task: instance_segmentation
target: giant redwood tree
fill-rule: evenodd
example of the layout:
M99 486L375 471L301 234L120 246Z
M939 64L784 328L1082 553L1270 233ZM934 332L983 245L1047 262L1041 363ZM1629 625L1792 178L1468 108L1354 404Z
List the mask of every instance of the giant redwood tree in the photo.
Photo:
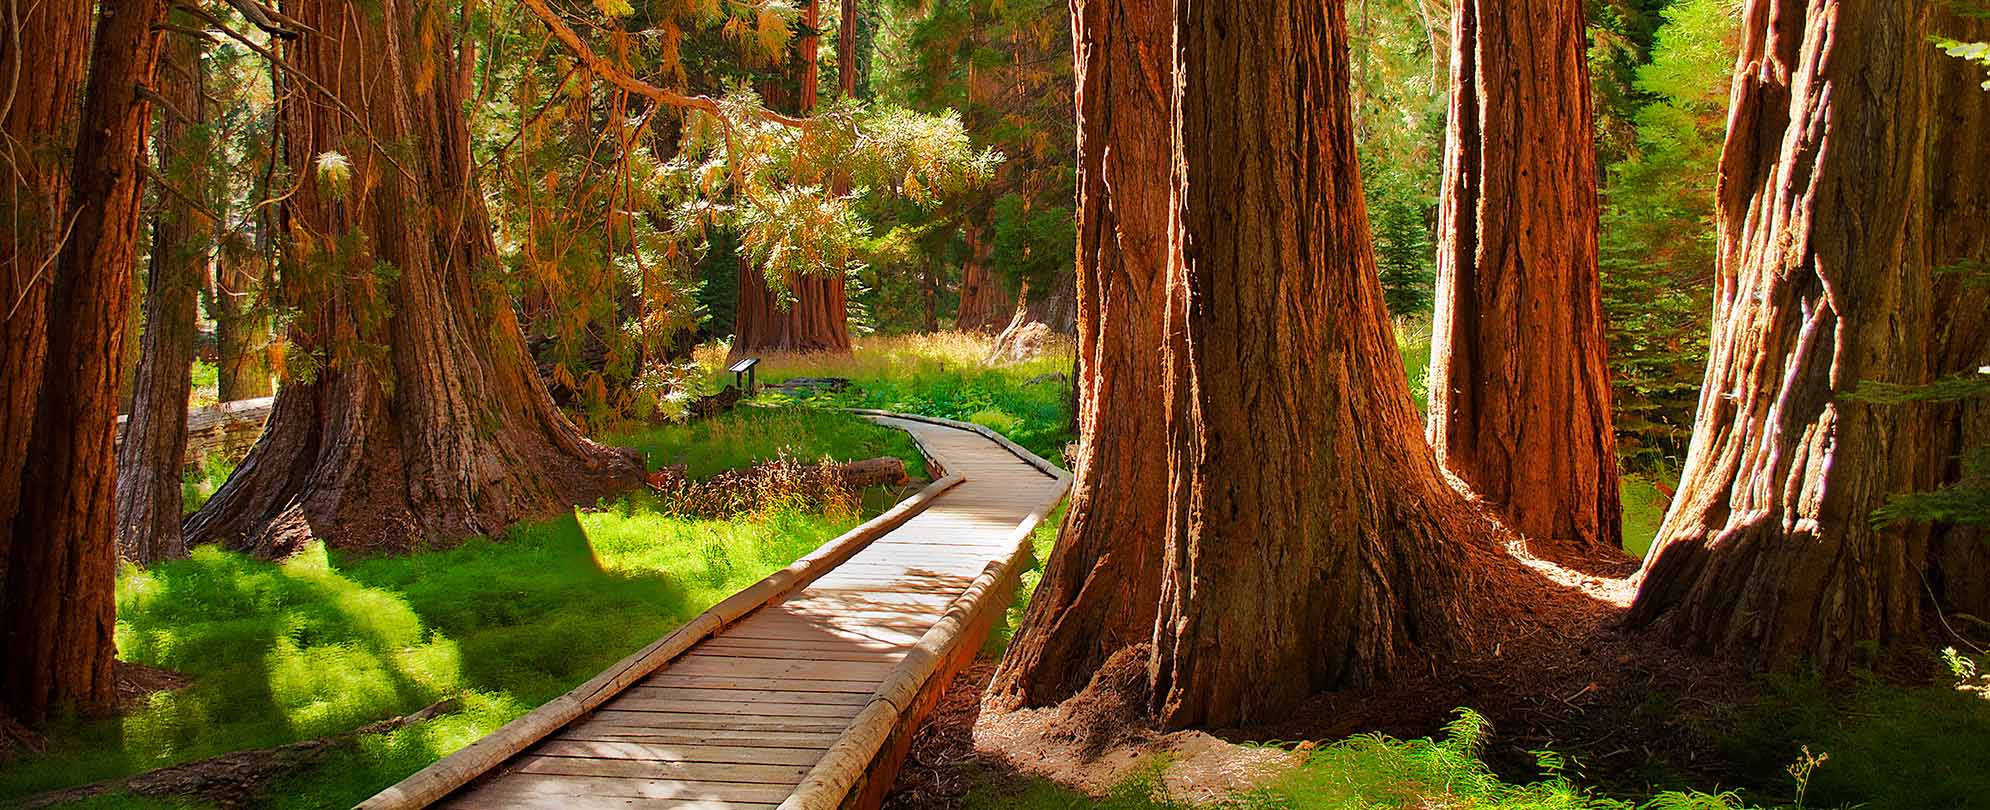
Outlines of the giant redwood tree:
M1919 384L1929 380L1933 292L1929 237L1932 4L1897 0L1754 0L1747 5L1717 199L1719 238L1714 328L1695 434L1677 497L1649 555L1629 621L1637 626L1661 622L1686 643L1759 666L1797 659L1828 672L1845 670L1861 648L1915 638L1922 627L1926 527L1869 519L1890 494L1927 487L1934 428L1926 408L1876 403L1848 395L1866 383Z
M1341 0L1210 3L1181 0L1175 3L1172 232L1166 378L1170 478L1164 573L1151 668L1155 712L1166 725L1232 725L1268 719L1318 690L1372 682L1409 661L1462 643L1471 633L1467 598L1476 588L1489 529L1449 487L1422 435L1394 343L1371 246L1354 141L1345 9Z
M1070 504L1053 552L1016 637L1003 658L992 688L1004 708L1043 705L1071 696L1116 651L1151 639L1160 590L1161 540L1167 517L1168 451L1159 438L1165 431L1162 345L1165 333L1170 150L1168 139L1152 137L1171 126L1171 12L1165 4L1124 0L1076 0L1073 5L1078 147L1079 241L1077 278L1080 447Z
M213 158L205 132L206 87L203 49L197 37L175 31L161 47L160 119L154 146L164 175L175 190L164 195L153 223L141 355L134 375L132 407L117 457L117 543L124 557L143 564L187 555L182 529L181 469L185 452L191 368L197 335L196 306L216 223L207 220L207 163Z
M55 253L45 258L51 278L44 332L47 346L62 348L61 362L44 363L38 386L9 384L37 394L24 464L6 470L19 478L17 510L7 528L12 537L0 623L6 653L0 659L0 688L6 711L23 722L40 723L56 711L107 712L114 702L115 547L113 541L115 473L113 446L123 340L136 257L142 180L140 154L149 128L150 106L138 90L153 83L153 63L166 3L161 0L136 0L105 6L95 26L87 83L77 131L90 147L75 149L68 173L63 238L34 243ZM64 39L85 32L61 17L85 12L87 4L52 3L44 7L49 15L23 24L24 41L47 45L60 61L81 44ZM24 73L24 86L48 82L50 77ZM68 106L40 98L58 116ZM71 85L49 88L54 95L68 94ZM55 163L44 163L41 170L58 171Z
M1500 512L1510 526L1530 538L1592 550L1614 548L1620 540L1620 508L1598 268L1597 176L1582 0L1459 0L1454 4L1450 94L1429 396L1429 437L1441 461Z
M186 525L189 541L220 539L232 547L280 556L312 536L343 547L391 549L501 530L518 519L543 516L631 484L641 471L634 457L588 440L558 411L538 378L504 288L493 277L496 251L474 173L464 107L472 72L457 68L474 57L470 41L452 43L437 5L406 0L304 0L285 5L303 31L285 46L286 61L300 73L281 112L286 161L299 183L282 208L286 246L282 296L298 313L290 329L288 372L262 438L227 483Z

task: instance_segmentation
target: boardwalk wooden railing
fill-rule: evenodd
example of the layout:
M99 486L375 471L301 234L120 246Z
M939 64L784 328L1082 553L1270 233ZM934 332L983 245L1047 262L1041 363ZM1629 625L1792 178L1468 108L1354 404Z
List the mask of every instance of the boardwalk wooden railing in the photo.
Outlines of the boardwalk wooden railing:
M1029 535L1068 490L1069 474L984 427L946 420L862 411L911 434L941 478L914 497L724 602L591 680L365 801L361 808L472 807L624 807L816 810L875 807L883 798L916 728L958 670L973 658L1029 559Z

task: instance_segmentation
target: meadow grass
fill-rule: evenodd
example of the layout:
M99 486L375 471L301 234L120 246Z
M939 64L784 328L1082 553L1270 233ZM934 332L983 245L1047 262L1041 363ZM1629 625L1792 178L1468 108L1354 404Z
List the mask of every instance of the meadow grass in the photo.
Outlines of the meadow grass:
M666 514L657 498L642 490L556 519L517 526L501 540L475 538L454 548L392 557L349 558L317 546L283 563L264 562L211 547L197 548L192 558L119 573L117 641L121 659L173 669L192 678L191 687L150 695L141 707L110 721L64 723L50 734L50 750L0 769L0 805L13 798L235 751L336 734L454 696L463 710L390 733L367 735L318 766L284 779L259 806L290 808L347 807L575 685L861 520L856 512L814 514L778 507L722 522ZM843 413L754 411L721 418L725 425L660 427L617 438L633 446L700 459L701 469L754 463L783 451L799 457L844 459L910 452L905 436ZM730 441L716 461L703 458L701 441L757 435L746 453ZM88 807L180 807L126 795L93 800ZM885 506L889 498L866 498L866 512Z
M776 458L783 453L809 460L821 459L850 460L890 456L904 460L913 479L927 478L923 457L908 434L842 413L818 409L745 405L724 413L667 429L649 428L607 436L608 442L638 449L650 469L683 463L690 478L704 478L726 470L747 467ZM810 455L800 456L804 446Z
M1621 546L1633 559L1642 559L1653 542L1665 515L1669 500L1648 475L1627 474L1620 479L1620 502L1622 511L1621 534Z

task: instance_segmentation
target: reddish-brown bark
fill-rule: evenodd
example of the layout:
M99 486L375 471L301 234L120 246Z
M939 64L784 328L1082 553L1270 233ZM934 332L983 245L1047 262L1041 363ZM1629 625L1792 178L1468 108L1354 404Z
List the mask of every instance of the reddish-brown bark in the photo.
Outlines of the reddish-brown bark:
M210 314L215 319L219 358L217 365L218 398L224 402L270 396L274 391L269 355L272 332L269 315L255 304L263 292L270 266L259 234L252 244L246 241L220 247L210 305Z
M732 357L766 353L848 353L852 346L848 327L846 281L842 275L808 275L786 279L785 291L768 283L763 271L742 256L740 260ZM818 36L811 33L797 39L795 67L799 82L799 97L795 111L804 115L814 110L818 96ZM803 22L812 32L819 23L819 0L808 0L803 12ZM770 107L783 106L782 93L766 92L765 99Z
M556 408L536 372L503 287L483 277L495 263L495 246L471 168L470 141L462 105L469 88L458 48L420 35L435 7L407 0L312 0L287 4L286 12L309 27L285 48L288 62L338 96L357 113L357 122L301 85L282 110L286 160L302 184L282 207L290 248L281 294L299 312L290 334L292 362L262 438L224 487L186 524L189 541L214 540L269 556L289 553L311 538L360 550L391 550L501 531L517 520L547 516L637 483L641 470L633 455L591 442ZM352 168L345 184L323 168L326 152L342 153ZM378 22L354 27L352 18Z
M205 127L205 70L199 40L176 32L161 47L159 93L177 113L161 109L155 148L158 163L175 182L181 196L164 193L154 223L144 306L145 322L140 358L134 376L132 407L117 454L116 542L123 557L143 565L188 554L181 528L182 509L181 472L186 446L187 411L191 389L190 373L197 336L196 303L205 271L214 225L191 202L210 207L203 199L208 184L205 167L213 157L201 128Z
M963 234L968 254L962 265L959 298L954 327L957 331L993 333L1003 328L1013 316L1015 301L991 265L992 246L981 225L971 220L963 224Z
M839 17L838 66L838 82L842 96L847 99L855 98L858 66L857 45L857 28L859 17L857 0L841 0Z
M1935 113L1929 153L1939 169L1931 172L1932 194L1930 251L1932 264L1939 269L1970 261L1990 263L1990 151L1982 147L1990 129L1990 92L1981 87L1982 71L1976 64L1932 52L1936 65ZM1935 279L1932 374L1937 377L1973 373L1990 364L1990 288L1968 283L1958 274L1944 274ZM1932 527L1929 580L1942 608L1990 618L1990 536L1982 525L1943 524ZM1943 483L1960 480L1967 455L1990 447L1990 398L1979 398L1937 407L1933 416L1937 430L1929 464ZM1962 41L1990 40L1990 19L1944 11L1937 16L1936 33Z
M1634 627L1663 622L1682 642L1759 667L1797 660L1826 672L1843 672L1868 647L1882 648L1919 637L1925 591L1921 573L1928 554L1927 528L1908 524L1876 525L1868 518L1893 493L1927 487L1932 476L1927 457L1934 433L1927 409L1867 403L1846 395L1865 382L1916 384L1929 380L1933 287L1928 244L1931 4L1824 0L1753 0L1747 7L1718 194L1719 246L1713 335L1695 435L1676 499L1649 555L1629 621Z
M1373 682L1408 662L1453 647L1472 634L1465 596L1478 586L1489 530L1447 484L1421 432L1395 345L1372 252L1353 135L1345 4L1249 0L1219 5L1180 0L1175 5L1174 189L1167 343L1167 423L1171 474L1164 576L1151 670L1154 711L1167 726L1232 725L1266 720L1320 690Z
M1170 152L1167 139L1153 136L1170 127L1172 15L1166 5L1125 0L1076 0L1073 5L1079 159L1077 304L1079 429L1081 440L1070 503L1054 550L1020 627L995 676L990 692L1004 708L1052 704L1078 691L1113 653L1152 638L1158 601L1168 494L1168 448L1155 438L1165 433L1162 345L1165 321Z
M1447 133L1429 398L1429 438L1441 461L1498 511L1510 527L1531 539L1591 552L1618 546L1621 519L1598 269L1597 174L1581 0L1460 0L1454 6L1449 127Z
M1025 281L1018 295L1019 300L1014 312L1002 331L997 336L990 355L997 359L1023 359L1039 351L1047 339L1054 335L1070 336L1076 333L1078 314L1075 274L1059 273L1053 286L1047 292L1034 289Z
M47 322L47 345L64 347L62 362L44 365L25 467L8 471L21 477L18 510L12 521L4 608L0 610L6 653L0 663L6 711L26 723L40 723L58 709L94 713L110 710L115 698L113 678L116 549L113 540L115 472L113 449L121 353L136 256L142 180L139 159L149 126L149 106L134 89L152 82L157 33L167 5L161 0L135 0L106 7L98 19L78 132L90 147L75 150L69 184L67 237L54 261Z
M0 174L0 240L0 350L0 380L39 381L46 344L46 307L54 255L68 224L69 171L66 161L76 136L78 94L74 90L83 84L91 5L87 0L49 0L22 6L17 15L0 20L0 71L22 76L0 121L5 137L0 142L9 169ZM0 471L0 526L9 525L17 509L20 479L39 392L35 384L9 384L0 398ZM10 537L0 530L0 566L4 566Z

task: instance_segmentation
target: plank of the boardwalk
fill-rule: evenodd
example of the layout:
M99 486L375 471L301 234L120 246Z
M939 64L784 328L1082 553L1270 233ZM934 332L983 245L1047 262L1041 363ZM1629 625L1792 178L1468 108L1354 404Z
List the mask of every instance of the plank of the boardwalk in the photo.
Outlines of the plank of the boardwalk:
M747 732L841 732L847 725L847 719L805 717L799 718L742 716L734 714L676 713L604 709L596 711L584 724L598 728L608 727L648 729L693 729Z
M829 661L852 661L865 662L883 660L896 660L902 658L908 648L902 647L881 648L871 647L855 647L836 649L832 647L803 645L779 646L754 646L735 644L712 645L712 651L739 658L758 658L780 660L789 660L799 657ZM782 641L778 639L743 639L740 641Z
M685 675L711 675L780 678L815 678L833 680L866 679L874 683L892 668L891 662L837 662L800 660L784 661L765 659L741 659L715 655L698 655L694 654L674 662L666 672Z
M829 680L818 680L783 678L765 678L746 676L719 676L693 675L664 671L640 683L645 686L684 689L745 689L868 694L875 686L875 679Z
M855 716L860 706L852 705L828 705L780 702L772 699L755 699L743 701L700 700L697 696L668 697L627 696L618 699L611 704L612 710L624 712L653 712L739 715L754 718L824 718L847 719Z
M514 771L467 791L460 799L472 806L516 806L507 804L490 804L492 800L519 800L538 797L569 800L581 797L621 798L647 800L668 800L755 803L779 803L791 790L783 785L700 782L672 779L599 777L528 774Z
M832 731L797 732L793 731L758 731L715 729L667 729L622 727L609 724L597 725L584 721L562 731L556 739L568 741L623 742L664 745L698 745L743 748L783 748L820 751L834 741L840 732Z
M572 740L560 738L545 742L533 749L536 754L552 756L663 762L688 762L802 766L811 765L820 759L822 750L806 748L777 748L696 744L674 744L655 742Z
M629 810L636 808L643 810L771 810L777 807L774 803L729 801L713 799L664 800L591 796L545 796L529 795L515 796L498 793L475 797L467 797L448 802L440 806L462 810Z
M738 701L765 700L787 703L802 703L847 706L860 705L868 701L868 692L819 692L790 690L782 688L746 689L675 687L658 686L643 682L625 692L629 696L654 698L675 697L696 700Z
M590 776L672 780L705 784L734 783L756 786L797 784L807 771L807 767L782 765L755 765L724 763L696 763L555 757L527 754L517 758L511 773L563 776Z

